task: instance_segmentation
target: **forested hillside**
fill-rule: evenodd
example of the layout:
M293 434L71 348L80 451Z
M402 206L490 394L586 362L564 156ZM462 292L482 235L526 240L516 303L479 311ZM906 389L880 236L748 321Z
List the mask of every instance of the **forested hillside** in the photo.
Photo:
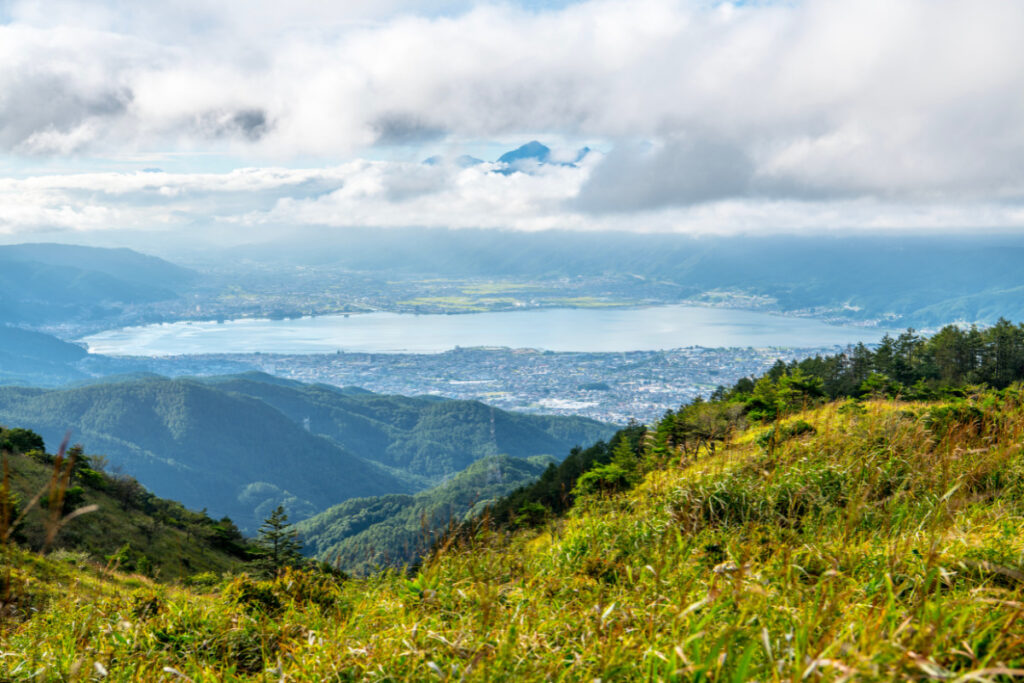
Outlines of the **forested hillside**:
M118 315L129 307L173 298L196 277L195 273L158 258L125 249L108 249L55 244L21 244L0 246L0 321L8 323L49 324L63 324L107 318Z
M576 449L559 465L550 467L538 481L518 489L494 504L488 513L495 524L508 527L536 524L571 507L582 478L586 487L620 487L633 482L635 456L647 450L658 455L679 451L683 459L705 452L714 457L717 448L750 424L764 424L767 428L757 436L759 444L770 451L782 441L814 431L800 421L779 425L773 422L826 400L849 399L840 411L855 414L863 412L862 400L949 401L926 416L929 427L936 429L981 420L981 412L967 398L990 389L1004 389L1024 381L1024 325L1002 320L985 329L948 326L932 336L923 336L909 330L895 338L888 336L874 349L861 345L838 354L808 358L787 364L780 362L762 377L741 379L732 387L719 387L708 401L699 399L668 413L650 429L635 424L617 433L607 444L601 442L587 449Z
M514 415L473 402L393 397L307 385L256 374L244 376L194 380L152 377L103 382L61 390L0 387L0 421L35 429L51 443L59 441L68 429L92 452L104 453L112 463L156 493L180 501L189 507L230 517L251 533L272 508L284 503L294 520L305 518L350 498L421 491L483 457L503 453L524 457L544 454L558 458L576 444L589 444L614 432L614 428L591 420Z
M761 381L762 386L766 387L788 375L811 377L810 393L832 398L858 396L869 393L925 399L946 395L962 395L973 386L1005 387L1014 382L1024 380L1024 324L1013 324L1001 317L994 325L983 329L946 326L934 335L924 336L909 330L897 337L886 336L875 349L860 345L842 353L823 357L819 356L788 364L778 363ZM715 398L736 397L758 392L753 378L740 380L732 389L719 388Z
M87 354L86 350L80 346L62 341L53 336L0 324L0 385L15 384L30 386L52 386L86 378L85 374L73 366Z
M475 401L447 400L434 397L421 398L377 394L357 389L342 389L326 385L309 385L273 377L262 373L245 374L204 380L220 389L256 398L274 407L312 432L332 439L354 453L396 469L434 479L461 471L480 458L502 454L519 459L541 454L560 458L573 445L588 445L615 432L613 427L586 418L520 414L497 409Z
M407 491L407 485L396 476L326 439L310 433L275 409L257 400L224 392L195 381L150 379L51 391L8 387L0 390L0 421L27 426L43 435L50 444L59 440L68 429L91 452L104 453L115 467L131 475L156 494L178 500L191 509L209 509L212 515L228 515L250 533L275 506L285 504L298 517L307 516L352 496Z
M539 456L525 460L502 455L483 458L440 485L413 495L393 495L353 499L332 507L296 525L305 553L351 574L363 575L376 570L412 564L455 524L467 521L513 489L536 480L547 467L550 460Z

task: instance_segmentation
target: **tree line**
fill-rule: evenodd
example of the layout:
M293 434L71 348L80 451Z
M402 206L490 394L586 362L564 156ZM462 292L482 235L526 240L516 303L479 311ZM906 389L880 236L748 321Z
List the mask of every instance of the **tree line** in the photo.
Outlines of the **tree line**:
M881 397L914 400L957 399L985 388L1002 389L1024 380L1024 325L1001 319L990 328L947 326L929 337L910 329L895 337L887 335L875 346L859 344L834 355L820 355L787 363L779 360L764 376L740 378L732 387L719 386L707 400L698 398L676 410L669 410L654 426L631 425L614 436L587 449L575 448L561 465L552 465L536 483L516 490L490 507L490 519L500 526L533 526L572 507L576 496L592 491L626 488L638 479L636 470L646 452L658 459L673 457L683 461L704 454L713 456L718 446L732 434L754 422L773 426L762 435L769 448L778 439L787 438L786 430L801 430L805 425L778 425L777 419L827 400Z
M874 393L925 399L939 398L945 395L959 395L972 385L1001 389L1024 378L1024 324L1014 324L1003 318L989 328L946 326L935 334L926 337L910 329L896 337L886 335L874 349L859 344L839 354L809 358L788 363L779 362L762 378L777 382L796 371L821 380L820 390L827 398L858 397ZM753 393L756 381L745 377L730 389L720 387L711 399L727 399Z

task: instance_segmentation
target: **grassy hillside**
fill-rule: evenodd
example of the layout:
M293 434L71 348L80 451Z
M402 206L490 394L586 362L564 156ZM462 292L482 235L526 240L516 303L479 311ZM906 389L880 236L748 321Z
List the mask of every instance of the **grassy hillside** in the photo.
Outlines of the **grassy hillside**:
M365 574L381 567L398 566L414 563L446 530L450 523L460 523L514 489L538 479L551 460L541 457L524 460L503 455L483 458L440 485L414 495L391 495L346 501L296 525L306 553L352 574Z
M62 561L79 564L89 561L112 565L168 580L205 572L239 571L245 566L253 549L229 519L213 520L208 515L187 510L180 503L155 497L128 477L103 472L100 460L70 449L62 460L33 447L20 454L18 446L38 446L41 440L26 430L0 428L0 446L4 451L3 479L0 485L0 538L10 529L10 538L26 549L55 551ZM67 480L61 478L60 471L67 471ZM4 492L10 505L3 506Z
M144 585L113 592L86 572L54 577L64 567L15 555L16 576L44 595L39 614L4 630L0 672L9 678L81 676L102 670L115 680L185 675L194 680L544 680L1012 680L1024 670L1024 445L1024 390L1017 386L945 404L875 400L820 405L728 435L714 449L657 443L651 430L634 465L638 480L579 490L568 513L513 533L480 525L460 541L440 548L412 576L396 572L339 583L304 575L286 575L271 583L235 578L205 593ZM603 471L607 483L626 450L620 448Z

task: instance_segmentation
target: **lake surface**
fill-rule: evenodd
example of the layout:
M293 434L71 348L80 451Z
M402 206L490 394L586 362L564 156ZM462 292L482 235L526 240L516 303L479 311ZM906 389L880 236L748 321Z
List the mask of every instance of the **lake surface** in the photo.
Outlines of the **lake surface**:
M257 352L291 354L345 351L385 353L438 353L457 347L496 346L564 351L609 352L668 349L690 346L721 347L821 347L879 340L888 329L830 325L814 319L788 317L742 310L674 305L639 308L550 309L451 315L426 315L377 313L325 316L286 320L248 319L220 322L177 322L111 330L84 337L90 352L111 355L160 356L190 354Z

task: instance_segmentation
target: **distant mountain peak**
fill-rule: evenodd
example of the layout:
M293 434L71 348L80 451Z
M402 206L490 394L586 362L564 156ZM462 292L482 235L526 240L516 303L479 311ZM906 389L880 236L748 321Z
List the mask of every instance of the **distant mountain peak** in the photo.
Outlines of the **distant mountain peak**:
M512 151L507 152L498 158L498 162L505 166L494 171L506 175L521 171L528 173L537 165L549 165L573 167L591 151L589 147L578 149L575 156L571 161L552 158L551 149L539 141L533 140Z
M532 140L516 149L506 153L499 157L498 162L502 163L511 164L523 160L535 160L542 163L548 161L550 154L550 148L536 140Z

